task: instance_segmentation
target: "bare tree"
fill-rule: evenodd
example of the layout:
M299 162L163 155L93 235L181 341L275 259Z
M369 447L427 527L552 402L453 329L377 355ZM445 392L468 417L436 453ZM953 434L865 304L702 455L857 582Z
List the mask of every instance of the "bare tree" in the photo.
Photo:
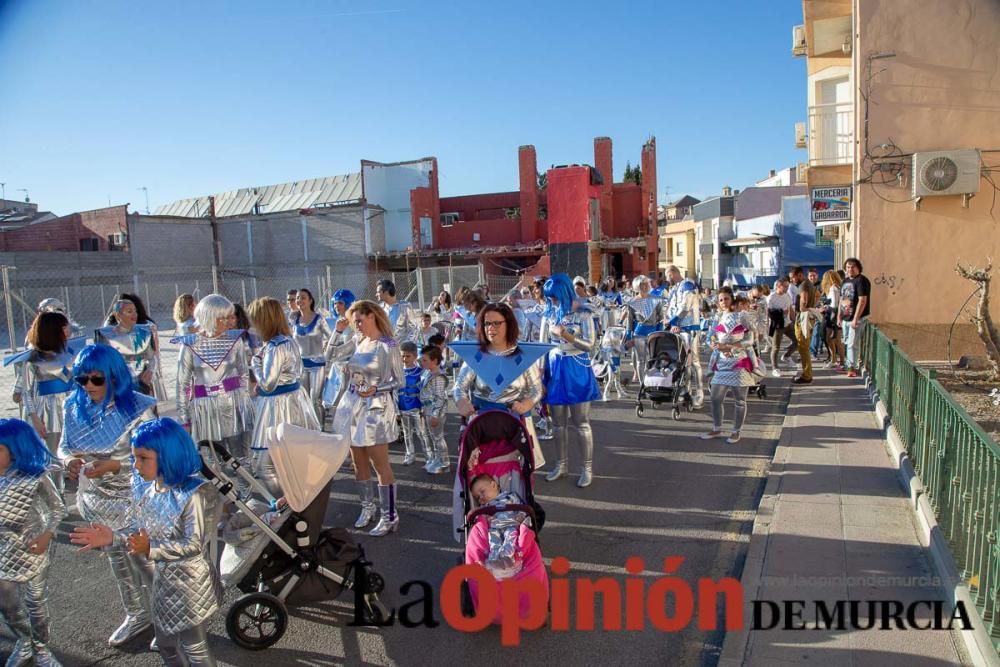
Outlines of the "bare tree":
M964 268L960 262L956 264L956 271L960 276L977 284L979 297L975 310L970 317L971 321L976 325L977 331L986 349L987 357L991 367L994 379L1000 379L1000 333L993 321L990 311L990 294L992 261L987 258L987 265L981 269L973 265Z

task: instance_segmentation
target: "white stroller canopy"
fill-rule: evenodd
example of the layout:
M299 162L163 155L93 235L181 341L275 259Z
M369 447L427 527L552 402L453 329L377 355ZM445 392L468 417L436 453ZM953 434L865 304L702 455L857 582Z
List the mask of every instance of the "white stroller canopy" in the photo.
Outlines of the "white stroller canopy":
M316 431L289 424L278 424L268 448L287 502L295 512L303 511L326 486L340 468L349 451L349 442L343 436Z

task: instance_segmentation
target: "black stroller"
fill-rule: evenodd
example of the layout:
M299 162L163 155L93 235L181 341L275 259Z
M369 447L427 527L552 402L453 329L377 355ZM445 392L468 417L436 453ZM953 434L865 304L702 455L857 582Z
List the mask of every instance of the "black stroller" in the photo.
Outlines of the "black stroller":
M233 502L240 512L228 522L240 521L227 537L220 570L223 586L235 586L244 593L231 607L226 616L227 635L242 648L259 651L277 643L286 631L288 620L287 606L333 599L346 589L361 597L362 604L356 604L353 625L376 625L389 614L377 596L384 588L384 581L346 530L339 528L322 529L333 477L346 457L348 446L341 438L284 424L278 427L270 451L286 500L284 508L267 513L254 511L253 504L269 508L275 500L238 460L216 443L201 442L203 473L225 498ZM239 494L235 477L265 500L247 500ZM229 539L234 532L240 539Z
M688 363L689 350L683 337L679 334L661 331L649 334L646 339L647 355L646 367L636 400L635 412L637 417L642 417L644 412L643 398L648 399L655 408L664 403L672 403L672 418L679 421L682 407L690 413L693 409L693 401L689 389L690 373Z

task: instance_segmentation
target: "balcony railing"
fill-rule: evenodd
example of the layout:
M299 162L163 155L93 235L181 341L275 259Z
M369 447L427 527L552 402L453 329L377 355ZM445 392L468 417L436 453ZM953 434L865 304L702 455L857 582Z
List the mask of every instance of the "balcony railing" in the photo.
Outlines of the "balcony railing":
M809 134L808 138L810 166L849 165L853 163L854 145L853 102L839 102L835 103L821 104L809 107Z

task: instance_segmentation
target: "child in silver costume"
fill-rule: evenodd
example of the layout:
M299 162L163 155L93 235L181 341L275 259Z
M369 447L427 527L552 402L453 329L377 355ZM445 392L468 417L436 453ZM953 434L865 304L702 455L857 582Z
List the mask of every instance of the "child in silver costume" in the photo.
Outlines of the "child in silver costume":
M524 561L518 544L523 525L529 516L525 512L512 509L495 513L490 516L482 515L476 522L473 531L487 530L486 540L469 540L470 551L474 544L485 543L487 550L471 553L471 562L480 563L498 579L509 578L521 571ZM492 506L500 508L510 505L522 504L523 500L513 491L503 492L495 478L488 474L480 474L474 478L470 486L470 492L476 501L477 507Z
M402 386L398 389L398 404L405 450L402 465L407 466L412 464L415 460L415 450L418 441L426 445L422 436L422 425L420 391L422 369L417 363L417 345L411 341L402 342L399 347L403 365L404 379ZM430 450L425 447L425 468L431 463L433 456Z
M46 472L52 459L50 453L31 426L18 419L0 419L0 619L17 639L15 646L6 663L8 667L18 667L32 663L39 667L59 667L60 663L47 648L50 618L47 602L47 580L52 538L59 523L66 514L65 505Z
M444 436L448 394L448 378L440 368L443 358L440 348L432 345L428 345L421 349L421 365L424 370L421 377L420 392L422 427L421 431L425 452L429 452L429 459L425 468L429 474L440 474L451 470L447 443Z
M133 479L129 435L139 423L154 417L155 399L135 391L130 372L120 354L107 345L91 345L81 351L74 365L73 374L78 385L65 404L64 427L58 453L70 478L80 480L76 503L84 521L101 523L117 529L125 525L132 492ZM125 620L109 638L109 646L119 647L148 628L150 623L147 595L143 587L142 574L124 548L111 548L107 553L126 614Z
M201 460L190 435L174 420L163 418L144 423L137 428L131 440L136 470L145 483L137 486L126 525L115 531L104 524L76 528L70 540L85 550L114 545L128 550L151 573L153 585L153 621L158 649L165 665L172 667L202 666L214 667L216 663L208 647L206 628L208 620L220 607L222 591L217 571L208 558L210 531L207 520L218 497L215 489L200 476Z

